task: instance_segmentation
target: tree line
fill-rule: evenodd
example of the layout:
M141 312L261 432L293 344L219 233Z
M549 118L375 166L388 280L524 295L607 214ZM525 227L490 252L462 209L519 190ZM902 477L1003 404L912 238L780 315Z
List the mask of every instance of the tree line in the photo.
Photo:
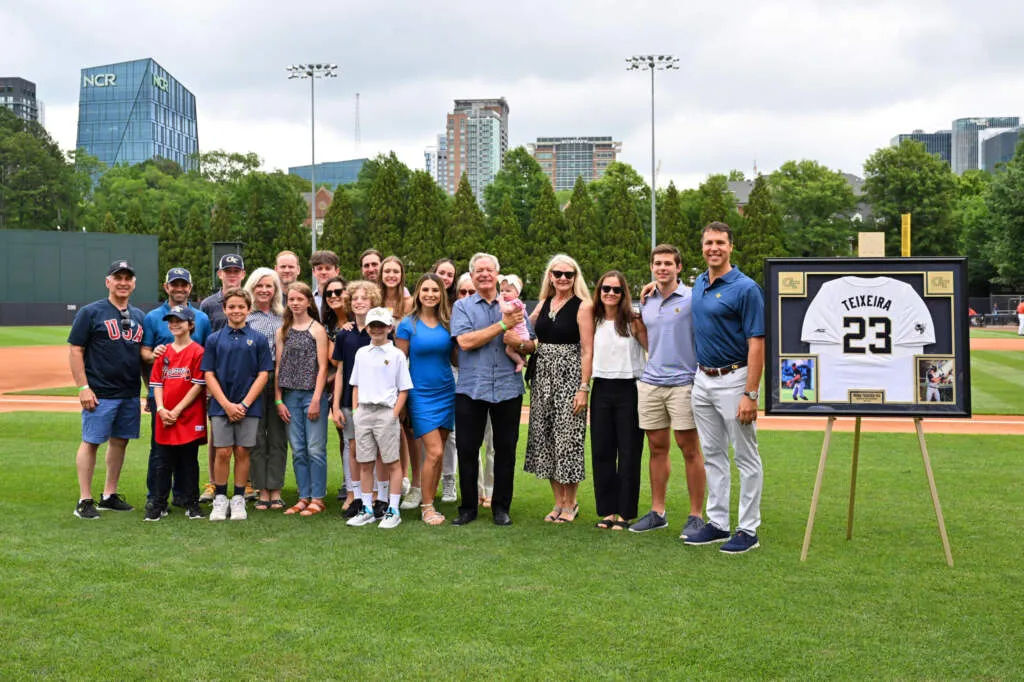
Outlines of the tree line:
M919 256L970 256L970 295L1021 289L1024 281L1024 147L995 175L976 170L957 176L918 142L906 140L899 146L879 149L865 161L862 194L858 195L842 173L811 160L787 161L777 171L751 179L748 202L739 208L728 181L747 181L739 170L709 176L698 188L678 190L673 183L657 191L657 239L680 247L686 279L705 268L700 251L700 228L715 219L729 223L736 235L735 263L760 282L765 256L831 257L853 255L857 231L883 231L889 255L899 255L900 213L913 214L913 254ZM561 251L576 257L590 283L607 269L621 269L635 287L649 278L651 188L632 166L614 162L601 179L588 183L579 178L572 192L555 194L546 175L523 147L512 149L479 206L465 177L451 198L424 171L407 168L392 152L367 161L355 183L335 188L318 246L338 253L345 276L358 277L358 254L368 247L403 258L411 282L441 257L451 257L463 269L474 252L484 250L498 255L504 272L514 272L524 279L526 296L536 296L546 260ZM185 172L175 163L161 159L107 169L86 154L64 154L39 124L24 122L0 107L0 228L14 229L64 229L158 235L162 271L178 264L190 268L201 294L211 281L211 244L216 241L242 241L248 264L271 264L278 250L309 253L308 206L300 194L310 189L305 180L279 172L261 172L258 155L218 151L200 154L199 171Z

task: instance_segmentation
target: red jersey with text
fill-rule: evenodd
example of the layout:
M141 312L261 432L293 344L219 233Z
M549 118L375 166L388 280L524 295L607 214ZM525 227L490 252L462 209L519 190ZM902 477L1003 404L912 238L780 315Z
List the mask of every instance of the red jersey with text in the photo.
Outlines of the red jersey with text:
M163 406L168 410L174 409L191 389L195 385L205 386L204 373L200 368L204 352L203 346L193 342L178 352L172 345L168 345L163 355L154 362L150 378L151 387L163 387ZM155 441L162 445L182 445L198 441L204 444L207 440L205 398L205 394L201 393L182 413L174 425L167 427L159 417L155 421Z
M933 321L924 301L910 284L888 277L865 277L845 276L823 284L809 306L803 322L801 340L810 344L810 353L818 355L819 381L818 394L820 401L849 401L848 389L858 389L884 391L885 402L914 402L916 381L914 355L922 353L924 346L935 342Z

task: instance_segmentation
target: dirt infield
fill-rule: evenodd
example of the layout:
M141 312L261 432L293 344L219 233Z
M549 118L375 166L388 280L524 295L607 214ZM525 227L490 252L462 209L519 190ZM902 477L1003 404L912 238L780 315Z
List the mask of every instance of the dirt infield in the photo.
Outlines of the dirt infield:
M27 411L77 412L81 409L76 398L24 395L3 395L15 391L69 386L73 383L68 365L68 350L66 346L0 348L0 412ZM925 419L924 426L926 433L1024 435L1024 416L991 416L981 415L968 419ZM812 431L825 430L825 417L769 417L762 415L758 421L760 428L771 430ZM914 433L913 421L909 419L885 418L862 418L862 431L869 432ZM971 341L971 350L1024 351L1024 338L976 338ZM850 433L854 430L855 418L845 417L837 420L833 430ZM523 423L528 419L528 408L523 409Z

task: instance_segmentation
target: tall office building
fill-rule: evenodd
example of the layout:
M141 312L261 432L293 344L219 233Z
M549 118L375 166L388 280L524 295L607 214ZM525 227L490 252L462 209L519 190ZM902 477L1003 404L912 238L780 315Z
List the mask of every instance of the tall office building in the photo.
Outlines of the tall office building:
M1020 126L1020 117L1009 117L963 118L954 120L952 128L952 148L951 159L953 172L959 175L968 170L980 168L979 159L979 131L991 128L1016 128Z
M896 147L901 144L903 140L908 139L923 143L928 153L938 155L945 163L951 164L952 130L942 130L931 133L927 133L919 129L907 134L899 134L893 137L890 142L891 146Z
M996 171L999 165L1004 164L1013 158L1023 128L991 128L979 132L979 168L991 173Z
M311 173L311 165L289 167L288 174L301 177L308 181L314 180L319 188L322 184L333 189L340 185L346 185L355 183L364 164L369 159L363 158L331 162L317 163L315 167L315 179Z
M582 177L587 183L602 178L608 165L615 161L622 148L622 143L607 137L542 137L527 145L528 150L551 180L555 191L572 190L578 177Z
M40 113L40 107L41 103L37 101L35 83L19 77L0 77L0 105L12 110L16 116L27 121L36 121L42 124Z
M109 166L124 163L134 165L156 157L172 160L188 171L197 167L198 140L195 96L151 58L81 69L77 147L97 157Z
M442 185L449 194L455 194L462 175L466 174L478 203L483 204L483 189L491 183L503 164L504 157L508 149L508 122L509 106L504 98L491 99L477 99L455 100L453 111L447 115L447 120L444 147L447 159Z
M447 146L447 138L446 134L438 134L436 140L436 145L426 147L424 151L425 163L425 169L439 186L446 188L447 168L448 161Z

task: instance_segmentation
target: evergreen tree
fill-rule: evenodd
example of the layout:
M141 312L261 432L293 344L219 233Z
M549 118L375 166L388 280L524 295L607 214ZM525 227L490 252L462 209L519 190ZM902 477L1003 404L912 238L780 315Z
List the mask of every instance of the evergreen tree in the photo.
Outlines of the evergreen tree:
M194 296L202 297L212 292L212 280L213 272L211 243L207 221L209 214L208 206L196 201L189 209L180 238L181 265L189 270L192 276Z
M732 261L740 266L742 271L760 284L764 285L764 259L770 257L778 257L786 255L784 248L781 214L777 205L773 200L767 180L759 173L755 180L745 211L745 220L741 232L736 233L736 257Z
M491 242L492 253L497 256L500 262L502 271L507 274L517 274L522 279L528 269L527 242L513 208L510 194L506 194L503 198L502 203L497 214L491 217L490 230L494 236ZM467 268L468 263L457 262L457 269Z
M236 238L233 234L233 226L235 222L232 217L232 213L227 194L223 193L217 200L213 207L210 225L209 234L211 242L221 242L232 241Z
M991 224L999 228L992 230L992 239L987 250L991 255L991 260L998 273L996 282L1017 290L1024 286L1024 137L1018 144L1014 156L992 179L986 199Z
M566 251L575 258L583 271L588 284L592 285L603 272L598 271L602 245L599 239L600 223L595 204L585 181L578 177L564 213L568 241Z
M520 273L527 295L538 294L543 272L548 260L557 253L566 251L567 241L566 226L551 184L546 181L530 218L530 225L526 232L528 248L527 252L528 258L525 272Z
M406 230L402 246L401 255L405 264L409 281L412 282L429 269L437 259L444 255L443 242L447 228L446 222L449 216L446 194L426 171L418 170L413 172L409 186L409 200Z
M487 215L495 215L500 209L505 196L509 196L514 211L524 233L528 233L531 217L538 202L543 195L544 185L550 186L550 181L537 162L524 147L520 146L506 153L502 169L497 173L493 182L484 189L484 196Z
M664 191L659 193L656 209L657 214L656 239L658 243L667 243L676 246L681 252L683 264L692 261L696 245L689 242L689 222L683 213L679 193L672 181Z
M448 233L448 249L450 257L458 264L464 264L467 268L469 259L473 254L485 249L486 243L485 219L473 193L467 176L463 173L457 189L452 207L451 226ZM500 254L495 254L501 261Z
M158 250L158 273L165 273L173 267L181 266L182 258L182 235L176 219L171 210L165 205L161 210L157 224ZM162 281L158 281L156 285L158 289L157 293L158 297L163 293L162 286Z
M622 270L638 294L640 285L650 279L648 263L648 251L644 236L644 225L638 210L638 203L626 184L619 182L612 182L605 185L602 197L601 213L603 219L599 270L603 272L613 269Z
M369 246L369 242L365 223L357 223L355 217L350 198L351 190L340 187L334 193L333 200L324 218L324 232L321 240L322 248L335 252L339 256L341 273L349 280L359 278L361 274L358 262L358 255Z
M711 222L717 221L729 223L730 213L735 211L735 199L728 187L726 176L722 175L710 175L699 189L702 199L699 223L701 228Z
M407 194L410 171L392 152L388 157L384 158L369 190L367 201L367 212L370 243L384 255L398 254L401 248L404 235L408 199Z
M124 232L131 234L149 234L150 231L144 219L142 207L140 200L134 200L129 204L124 226Z
M115 221L112 214L109 211L105 214L103 222L100 224L100 228L96 231L104 233L118 233L120 230Z

